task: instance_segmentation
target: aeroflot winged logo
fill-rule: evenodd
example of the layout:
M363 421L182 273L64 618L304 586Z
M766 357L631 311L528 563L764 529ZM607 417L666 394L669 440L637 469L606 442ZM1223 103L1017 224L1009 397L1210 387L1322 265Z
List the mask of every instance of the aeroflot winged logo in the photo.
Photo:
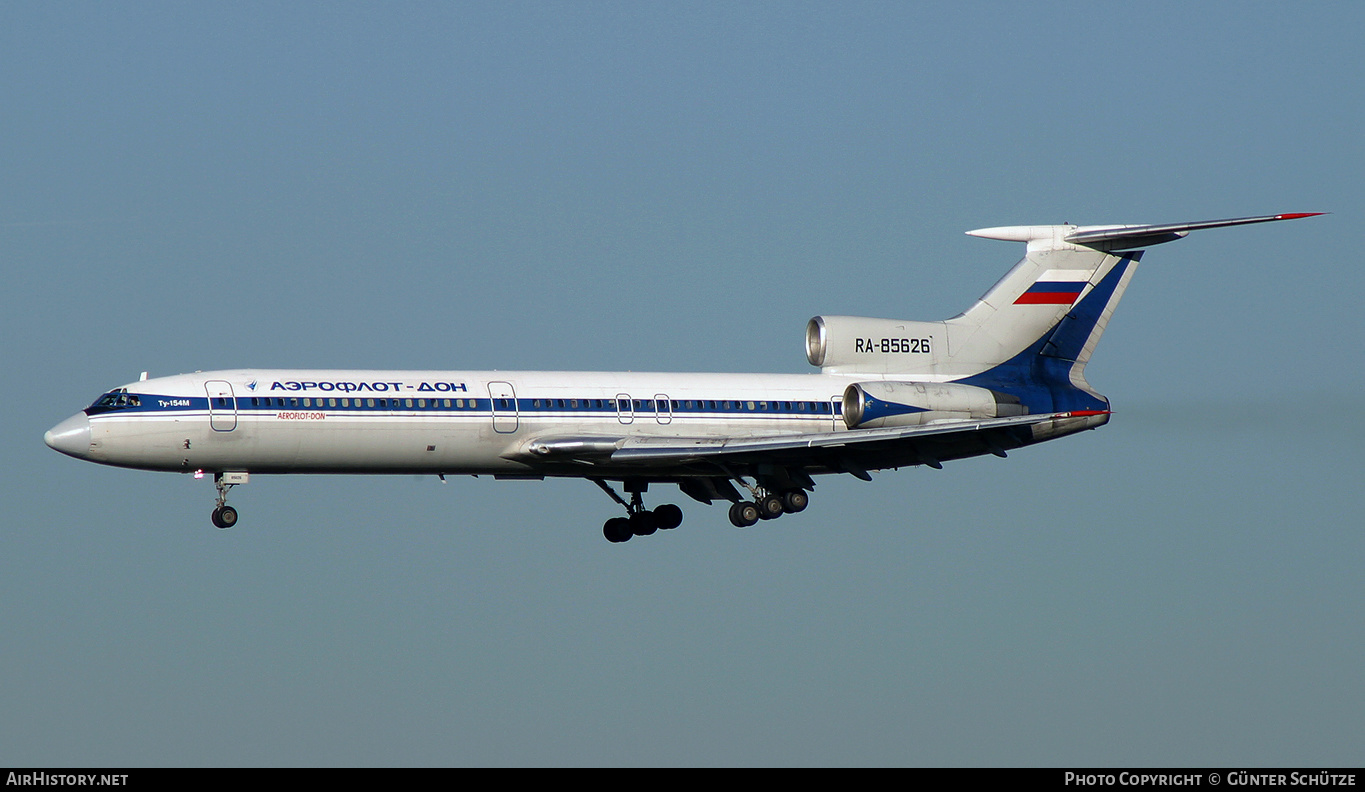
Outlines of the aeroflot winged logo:
M1041 275L1039 279L1013 302L1017 304L1073 305L1088 285L1088 273L1082 271L1050 270Z

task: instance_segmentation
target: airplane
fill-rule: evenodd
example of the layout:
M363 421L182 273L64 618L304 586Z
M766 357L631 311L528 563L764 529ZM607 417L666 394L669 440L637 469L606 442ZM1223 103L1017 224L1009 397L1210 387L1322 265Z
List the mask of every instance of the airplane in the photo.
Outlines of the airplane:
M728 502L730 523L742 528L806 509L817 475L848 474L870 482L871 472L920 465L938 469L948 461L1011 450L1100 427L1110 421L1110 402L1085 380L1085 368L1146 247L1177 240L1196 230L1302 218L1324 213L1294 213L1167 225L1048 225L995 227L966 232L973 237L1026 243L1025 256L969 309L947 320L925 322L850 316L816 316L805 326L806 355L820 373L792 374L238 369L147 378L113 389L44 434L45 444L66 455L112 466L213 476L218 495L210 520L221 529L238 523L227 493L257 473L489 475L496 479L586 478L626 510L603 524L604 537L615 544L679 526L684 513L677 505L644 506L649 485L675 485L699 503Z

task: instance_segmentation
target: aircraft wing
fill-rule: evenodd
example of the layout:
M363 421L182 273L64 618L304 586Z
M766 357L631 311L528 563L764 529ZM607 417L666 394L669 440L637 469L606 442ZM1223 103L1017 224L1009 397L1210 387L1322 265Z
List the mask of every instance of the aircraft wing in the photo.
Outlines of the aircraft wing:
M937 422L925 425L795 434L737 437L568 436L543 436L527 442L516 458L529 463L546 462L618 469L625 467L637 468L644 475L666 468L678 468L707 463L741 465L768 464L841 470L866 478L866 470L921 463L939 468L939 459L960 456L947 450L959 443L974 443L977 454L983 448L1003 457L1004 450L1025 444L1011 441L1011 434L1045 423L1099 414L1093 410L1080 413L1064 412L985 419Z

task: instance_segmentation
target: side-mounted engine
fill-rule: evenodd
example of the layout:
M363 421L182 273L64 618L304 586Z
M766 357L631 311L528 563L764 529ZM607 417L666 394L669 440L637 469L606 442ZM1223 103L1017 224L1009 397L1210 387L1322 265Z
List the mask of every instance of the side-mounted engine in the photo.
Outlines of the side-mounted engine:
M851 384L843 393L842 410L844 420L849 429L918 425L940 420L981 419L1025 414L1027 410L1016 397L979 387L952 383L874 381Z

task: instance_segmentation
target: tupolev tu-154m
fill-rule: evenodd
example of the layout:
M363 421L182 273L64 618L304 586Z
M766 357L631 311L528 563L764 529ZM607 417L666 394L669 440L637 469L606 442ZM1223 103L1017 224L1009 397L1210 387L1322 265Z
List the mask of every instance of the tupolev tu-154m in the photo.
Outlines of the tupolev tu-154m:
M257 473L488 475L500 478L578 477L592 481L626 510L605 522L603 535L613 543L679 526L683 511L671 503L647 509L642 498L650 485L672 484L700 503L729 502L729 520L739 528L804 510L818 475L844 473L869 481L872 471L943 462L1011 450L1102 426L1110 419L1110 402L1087 384L1084 370L1146 247L1181 238L1196 230L1307 217L1322 213L1297 213L1178 224L1079 226L1069 224L997 227L967 232L975 237L1026 243L1026 255L970 308L951 319L927 322L845 316L817 316L807 323L804 346L814 374L319 370L222 370L140 380L112 390L44 434L47 445L72 457L120 467L212 475L218 494L211 522L225 529L239 520L227 493Z

